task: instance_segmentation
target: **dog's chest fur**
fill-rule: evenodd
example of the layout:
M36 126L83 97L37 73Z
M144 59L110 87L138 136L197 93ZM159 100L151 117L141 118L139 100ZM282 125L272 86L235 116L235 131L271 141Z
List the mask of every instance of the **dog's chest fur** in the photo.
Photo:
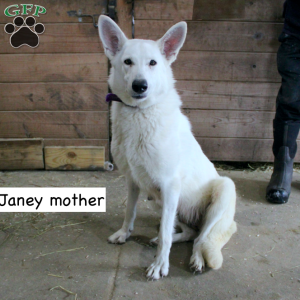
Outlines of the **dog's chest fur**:
M159 185L160 177L163 176L162 171L164 163L167 155L164 142L168 140L168 126L172 126L170 118L161 112L161 108L154 105L148 108L144 109L126 107L122 104L116 103L112 109L112 153L115 161L119 169L125 174L130 172L135 182L142 188L147 190Z

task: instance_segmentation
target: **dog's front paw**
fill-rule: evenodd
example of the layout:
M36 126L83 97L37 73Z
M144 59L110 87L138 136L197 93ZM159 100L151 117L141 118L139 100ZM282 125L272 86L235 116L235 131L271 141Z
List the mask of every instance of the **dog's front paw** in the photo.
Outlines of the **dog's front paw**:
M199 272L201 273L203 272L205 268L205 264L204 259L201 253L202 252L194 252L190 260L190 265L191 269L195 272Z
M117 244L121 244L125 243L127 238L130 236L130 232L128 232L128 233L121 228L121 229L116 232L108 238L108 242L111 243Z
M147 275L146 275L149 279L153 279L157 280L161 277L167 276L169 272L169 263L168 259L165 259L157 257L153 263L149 266L146 272L147 272Z

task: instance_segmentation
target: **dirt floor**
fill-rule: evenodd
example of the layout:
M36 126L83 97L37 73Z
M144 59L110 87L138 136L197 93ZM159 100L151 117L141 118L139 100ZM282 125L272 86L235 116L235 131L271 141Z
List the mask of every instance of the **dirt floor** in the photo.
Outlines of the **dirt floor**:
M300 174L295 172L291 196L288 204L279 206L268 204L264 198L266 184L271 175L270 171L221 171L222 174L231 177L236 184L238 196L236 218L238 231L223 249L224 261L223 266L219 271L207 270L203 274L195 275L189 270L189 261L192 251L192 243L174 244L171 250L169 276L157 281L147 281L144 270L153 260L156 250L148 241L157 234L159 215L151 209L145 195L141 195L135 227L132 237L123 245L113 245L106 242L107 237L119 229L122 224L126 199L126 190L123 177L116 171L111 172L0 172L0 187L60 187L107 187L107 213L0 213L0 300L65 299L69 300L118 299L247 299L300 299Z

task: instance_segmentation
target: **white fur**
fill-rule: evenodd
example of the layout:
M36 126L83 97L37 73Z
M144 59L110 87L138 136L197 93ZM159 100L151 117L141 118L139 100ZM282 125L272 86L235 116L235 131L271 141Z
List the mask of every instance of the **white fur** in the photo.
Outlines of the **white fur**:
M172 242L177 242L195 239L191 264L194 269L201 272L205 263L212 268L217 269L221 267L223 258L220 249L225 245L236 230L234 219L236 198L235 187L231 179L219 176L213 165L203 153L192 133L189 120L181 112L181 100L175 89L171 66L184 42L186 34L186 22L181 22L175 25L158 41L142 40L128 40L118 26L106 16L99 16L99 32L106 54L111 61L112 66L108 82L112 90L124 103L113 102L111 111L112 129L112 152L115 162L122 173L126 175L128 190L128 199L125 218L122 228L107 239L112 243L124 243L132 232L136 213L136 205L140 189L145 191L163 205L159 236L151 241L158 243L156 258L147 271L147 277L157 279L167 275L169 270L169 254ZM135 99L136 94L132 88L132 81L139 79L147 80L148 88L142 95L143 99ZM202 218L202 225L199 232L186 225L190 224L200 225ZM179 226L182 232L177 234L174 230L175 225ZM152 59L158 63L153 67L149 64ZM130 66L123 62L128 59L133 62ZM180 222L176 219L178 214Z

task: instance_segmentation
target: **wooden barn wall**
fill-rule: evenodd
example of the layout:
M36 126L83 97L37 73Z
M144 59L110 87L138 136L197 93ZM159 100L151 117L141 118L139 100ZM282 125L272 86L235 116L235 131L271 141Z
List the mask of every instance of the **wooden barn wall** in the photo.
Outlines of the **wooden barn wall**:
M11 47L9 40L10 36L4 32L4 25L14 19L5 16L2 11L13 2L9 0L2 0L0 4L0 45L0 138L44 138L44 146L105 146L108 150L108 109L104 99L108 89L107 82L108 63L99 40L98 32L91 22L91 18L83 18L82 23L78 23L78 18L68 16L68 11L81 9L83 13L93 14L102 12L106 5L106 1L91 0L71 1L52 0L52 1L41 0L37 3L47 8L47 13L35 19L45 25L45 32L40 35L40 45L34 49L25 45L17 49Z
M135 30L136 38L153 39L158 39L176 22L183 20L187 21L188 27L188 33L186 41L176 61L173 65L174 74L177 81L177 89L182 98L184 112L191 120L194 134L209 158L213 160L236 161L273 161L272 148L272 120L274 116L276 96L280 85L280 78L277 71L276 54L279 44L277 39L283 27L282 10L284 0L192 0L182 1L170 0L166 1L156 0L147 1L135 0ZM296 160L300 161L299 151Z

